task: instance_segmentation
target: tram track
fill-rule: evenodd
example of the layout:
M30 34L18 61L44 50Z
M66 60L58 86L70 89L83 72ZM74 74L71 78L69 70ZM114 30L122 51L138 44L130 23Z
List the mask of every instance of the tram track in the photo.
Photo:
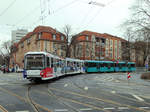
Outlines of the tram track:
M30 104L32 107L34 111L35 112L42 112L38 110L40 109L44 110L48 112L53 112L53 111L37 103L33 100L29 94L30 88L31 90L30 85L27 89L26 96L25 98L11 91L4 88L0 87L0 90L12 96L14 96L20 100L25 102L26 103ZM0 110L4 110L1 112L10 112L6 110L8 109L6 109L0 105Z
M114 94L113 92L113 96L114 96L126 99L130 101L131 101L140 103L142 102L135 99L122 95L118 94ZM97 87L98 91L99 91L104 94L106 95L107 93L109 96L108 91L103 90L102 92L99 88L98 89ZM85 80L82 80L81 77L78 81L86 83L84 84L86 85L89 83L85 82L90 79ZM81 88L78 84L75 84L77 83L72 81L73 84L82 90L84 90L82 86ZM149 103L145 101L143 102L142 103L143 104L145 104L149 106L150 108L150 103ZM132 96L135 94L130 94L132 93L128 94L130 93L127 94ZM87 77L83 78L85 79ZM133 83L137 84L134 82L133 82ZM122 86L121 88L123 89ZM143 86L145 86L144 84ZM125 87L124 89L126 89ZM112 77L111 76L111 78L112 78ZM132 83L132 82L131 81L131 83ZM141 85L142 85L142 84L141 83ZM117 88L118 88L118 87L117 86ZM110 93L111 93L111 92L110 91ZM90 93L90 95L91 95L91 94Z
M56 95L53 93L51 89L50 90L48 86L48 91L50 95L54 96L55 98L61 101L65 101L70 102L81 105L86 106L86 107L98 110L105 112L111 112L106 110L105 110L102 108L89 104L85 103L75 100L70 99ZM72 106L65 103L61 103L67 106L72 109L74 110L72 111L78 112L82 112L80 110L75 108Z
M118 102L112 100L106 99L101 99L96 97L90 96L92 95L88 93L88 97L85 97L85 95L82 94L78 94L77 92L77 94L74 92L67 91L67 92L62 90L61 92L59 89L59 92L67 93L79 96L81 96L85 98L92 98L93 99L94 97L95 100L102 101L108 103L114 104L115 105L122 106L122 105L127 107L128 108L129 108L140 111L144 112L148 112L148 111L142 108L137 107L125 104L121 104ZM72 84L73 85L78 88L83 92L86 93L87 96L87 93L86 90L85 90L77 84L71 80L69 78L69 80ZM118 95L115 94L115 96L119 96L119 97L129 100L138 102L136 101L138 100L131 99L127 97L120 95L116 94ZM148 105L150 105L150 104L146 102L141 102ZM103 93L105 92L102 93L106 94L108 92ZM55 90L57 90L56 87ZM53 89L55 88L50 88ZM141 103L140 101L139 103Z
M36 112L40 112L38 108L30 96L30 90L32 86L30 85L27 90L27 95L26 96L28 101L34 110Z
M112 104L118 106L124 106L129 108L132 109L139 111L145 112L149 112L149 111L144 109L129 105L125 104L121 104L118 102L116 102L111 100L99 98L85 95L86 94L81 94L77 93L64 90L60 89L62 90L60 90L56 88L51 88L51 87L48 89L53 90L56 92L56 91L62 93L66 94L70 94L76 96L84 98L91 99L98 101L103 102L110 104ZM56 95L57 97L61 97L60 98L65 100L65 99L69 101L77 102L81 104L84 104L89 107L94 107L96 110L96 108L102 110L104 109L96 106L94 106L92 105L87 103L87 104L79 102L73 99L64 98L64 97Z
M0 111L4 112L8 112L8 110L7 110L2 106L0 104Z
M57 95L55 95L54 90L56 93L56 91L61 93L74 95L75 96L79 96L83 98L93 99L98 101L102 101L109 104L109 103L112 104L116 105L121 106L120 103L115 101L102 98L97 98L99 97L91 96L93 95L88 93L82 88L84 87L82 87L74 81L73 82L70 78L69 80L71 80L67 82L69 82L74 86L79 89L83 92L87 94L82 94L75 92L63 90L61 87L61 90L60 90L56 88L49 87L49 83L46 84L46 89L47 87L49 96L53 96L54 97L59 101L61 101L62 104L65 105L71 109L76 112L80 112L80 111L69 104L62 101L70 102L86 106L87 107L98 110L106 112L111 112L108 110L104 110L104 108L87 103L79 101L75 99L75 100L67 98ZM32 85L28 85L26 94L26 98L22 97L17 94L3 88L0 88L0 90L2 90L18 98L23 101L30 103L30 106L31 104L35 111L36 112L41 112L37 109L39 108L40 110L40 108L49 112L53 112L52 111L37 103L35 103L35 102L30 95L30 91L31 91L33 85L31 84ZM123 106L127 106L126 107L140 111L144 112L148 112L150 111L143 109L145 108L139 108L134 106L126 105L128 104L123 104ZM130 98L120 95L119 96L123 97L129 100L131 100ZM106 92L100 91L104 93L105 94L109 94ZM1 112L8 112L7 110L5 111L4 110ZM47 91L43 92L46 94L47 94ZM117 96L118 96L118 95L118 94L112 94ZM143 102L141 103L145 103L149 104L147 102ZM133 100L133 98L132 101L136 101L137 103L137 100ZM84 80L85 82L83 83L88 83ZM82 80L80 79L80 81L84 81ZM0 106L0 110L2 110L1 108ZM36 91L39 92L41 91Z
M138 102L141 103L141 101L138 101L138 100L131 98L119 94L113 94L114 96L118 97L118 96L122 98L127 99L127 100L134 101L134 102ZM81 78L77 80L81 82L82 81L83 82L85 83L85 85L87 85L87 82L85 81L90 80L87 77L84 77L84 80L83 80ZM72 84L74 84L76 87L78 87L80 90L85 90L83 89L84 88L79 86L79 84L76 84L76 82L74 82L72 80L70 80L72 82ZM101 91L101 93L103 93L103 94L108 94L108 92L103 90L102 92L98 87L97 89L100 91ZM146 104L150 106L150 104L148 102L144 101L144 102L142 102L143 103ZM138 84L139 83L131 82L131 83ZM147 87L146 85L141 84L142 86L146 86ZM130 93L130 94L128 93L130 95L133 96L133 94ZM123 89L123 87L120 88ZM87 78L87 80L85 80ZM126 89L125 87L124 89ZM112 78L112 77L111 77ZM80 80L81 80L81 81ZM140 84L139 85L140 85Z
M75 112L81 112L79 110L70 105L65 103L66 102L61 102L59 101L63 101L59 98L61 97L56 96L49 88L48 84L47 83L48 93L49 95L55 97L59 102L59 103L60 103L68 107L74 111Z

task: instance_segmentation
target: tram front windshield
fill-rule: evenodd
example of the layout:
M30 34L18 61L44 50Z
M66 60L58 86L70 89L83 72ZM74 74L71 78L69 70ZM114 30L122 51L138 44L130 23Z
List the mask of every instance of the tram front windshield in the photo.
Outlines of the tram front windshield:
M28 70L40 70L44 69L45 63L44 65L45 59L44 61L45 57L44 59L45 56L41 54L29 54L31 55L28 54L25 58L25 69Z

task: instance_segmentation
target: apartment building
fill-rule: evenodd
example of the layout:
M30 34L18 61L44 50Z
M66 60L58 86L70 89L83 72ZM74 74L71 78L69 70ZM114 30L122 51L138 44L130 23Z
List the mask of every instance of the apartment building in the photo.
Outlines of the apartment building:
M17 43L16 42L12 48L13 53L12 54L10 61L11 66L13 66L17 64L20 68L23 68L23 64L24 54L30 51L42 51L49 52L53 54L57 55L63 58L65 57L66 53L66 38L64 34L50 27L46 26L38 26L31 32L30 32L25 36Z
M122 60L122 42L123 42L127 41L123 39L119 37L118 37L108 34L104 33L104 34L99 33L90 31L84 31L74 36L71 41L70 48L70 57L75 58L86 60L114 60L112 61L118 60Z
M11 33L12 42L15 43L19 42L22 38L23 37L28 33L28 30L24 29L19 29L17 30L13 30Z

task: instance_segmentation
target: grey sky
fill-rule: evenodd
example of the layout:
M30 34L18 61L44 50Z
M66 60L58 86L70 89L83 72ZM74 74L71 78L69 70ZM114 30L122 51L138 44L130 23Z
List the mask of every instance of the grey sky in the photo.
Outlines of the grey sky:
M129 9L134 2L134 0L92 0L94 2L105 4L105 7L101 7L97 5L88 4L91 0L1 0L0 3L0 40L1 38L0 45L2 41L10 40L11 38L11 30L14 30L24 28L29 30L27 31L32 31L35 27L39 25L43 25L50 26L59 30L60 31L62 31L62 27L67 24L71 25L73 30L72 34L73 33L78 33L81 31L85 30L89 30L102 33L107 33L118 36L122 36L122 32L120 30L119 25L128 18L130 13ZM43 21L42 23L41 11L42 10Z

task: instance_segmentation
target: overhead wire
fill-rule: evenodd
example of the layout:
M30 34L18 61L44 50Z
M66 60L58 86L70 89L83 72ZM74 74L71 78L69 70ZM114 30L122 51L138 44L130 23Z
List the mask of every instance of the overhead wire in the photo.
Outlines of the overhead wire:
M51 15L55 14L63 9L72 5L76 2L80 0L74 0L72 1L68 3L67 3L59 8L53 11L52 13L45 15L43 19L45 20L49 15ZM39 18L38 16L38 20L34 22L31 26L32 28L32 25L37 25L35 24L41 20L40 16Z
M0 14L0 16L4 16L2 15L4 14L9 10L7 9L11 8L16 1L17 0L13 0L8 6L8 7L5 8Z
M90 10L87 10L87 12L81 21L78 28L79 30L81 27L81 25L83 25L88 17L93 7L93 6L88 9ZM83 2L86 3L87 5L87 2Z
M14 24L16 25L22 22L27 18L30 16L30 18L33 14L33 12L37 11L37 10L40 6L39 4L38 6L33 9L33 10L29 12L19 20Z
M106 4L104 4L104 6L105 7L100 7L98 11L97 11L93 17L94 18L91 18L89 22L82 28L84 28L88 27L90 23L92 23L95 18L97 17L101 10L101 8L103 8L102 9L106 7L110 4L116 0L112 0ZM93 2L95 3L97 2ZM94 5L95 5L96 4L94 4Z

